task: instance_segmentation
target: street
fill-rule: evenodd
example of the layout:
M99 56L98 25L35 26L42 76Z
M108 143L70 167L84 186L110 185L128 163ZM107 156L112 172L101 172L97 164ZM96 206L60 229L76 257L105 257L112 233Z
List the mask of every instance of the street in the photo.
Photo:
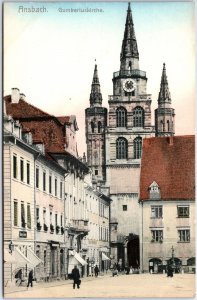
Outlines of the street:
M71 298L75 297L80 298L84 297L89 298L97 297L102 298L122 298L145 297L177 297L175 298L191 297L195 296L195 274L176 274L171 278L166 276L166 274L137 274L121 275L113 277L109 274L102 276L96 277L82 278L81 289L73 289L71 280L46 283L39 283L34 285L33 288L19 287L17 292L10 292L5 290L4 298L47 298Z

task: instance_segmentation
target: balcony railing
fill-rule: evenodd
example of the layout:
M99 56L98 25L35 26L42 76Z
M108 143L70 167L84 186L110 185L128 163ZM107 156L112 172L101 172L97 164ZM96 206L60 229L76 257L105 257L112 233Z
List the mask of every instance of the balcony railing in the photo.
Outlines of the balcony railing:
M135 101L151 100L151 96L153 95L150 94L140 94L142 95L138 95L136 100L136 96L127 96L113 95L109 95L108 98L109 101L132 101L132 99L135 99Z
M146 78L146 73L145 71L141 71L141 70L136 69L134 70L121 70L113 73L113 78L120 77L118 76L129 77L137 77Z

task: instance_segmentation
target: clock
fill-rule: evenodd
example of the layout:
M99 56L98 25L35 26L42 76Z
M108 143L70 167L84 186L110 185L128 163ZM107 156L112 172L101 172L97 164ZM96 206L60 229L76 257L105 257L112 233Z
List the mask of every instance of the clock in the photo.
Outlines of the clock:
M135 82L131 79L127 79L123 81L123 89L127 92L131 92L135 90L136 86Z

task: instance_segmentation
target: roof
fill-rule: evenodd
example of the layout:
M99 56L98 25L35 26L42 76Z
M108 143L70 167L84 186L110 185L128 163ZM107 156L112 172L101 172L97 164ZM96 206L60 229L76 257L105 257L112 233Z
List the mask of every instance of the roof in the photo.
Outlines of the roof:
M195 199L195 137L191 135L191 136L158 137L144 139L143 144L141 165L140 186L140 201L149 200L149 187L154 180L159 186L162 200L185 199Z

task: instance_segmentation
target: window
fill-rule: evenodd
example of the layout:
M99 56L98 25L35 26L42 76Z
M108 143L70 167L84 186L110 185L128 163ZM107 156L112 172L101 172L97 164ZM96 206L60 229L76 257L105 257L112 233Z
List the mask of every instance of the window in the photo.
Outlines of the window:
M57 196L57 178L55 178L55 196Z
M123 206L123 211L127 211L127 205L123 205L122 208Z
M125 108L121 107L119 107L118 109L117 107L116 114L116 119L117 127L126 127L127 125L127 112Z
M165 126L163 121L161 119L160 124L160 129L163 133L165 130Z
M142 138L140 137L138 137L134 139L134 159L139 159L141 158L142 142Z
M44 207L43 212L43 223L46 224L46 209Z
M121 137L122 138L118 138L116 142L116 158L119 159L127 159L128 153L128 144L126 139Z
M47 258L46 260L47 256L47 252L48 251L44 250L44 267L46 267L47 262Z
M56 213L55 215L55 226L57 226L57 217L58 217Z
M100 121L98 123L98 133L102 132L101 131L102 125Z
M25 209L23 201L21 204L21 227L25 228L25 224L26 226L25 221Z
M24 162L22 158L20 161L20 180L23 181L24 181Z
M43 175L43 191L46 191L46 173L44 170Z
M39 220L39 207L36 207L36 220Z
M26 166L27 168L27 184L30 184L30 164L28 161Z
M189 206L177 206L177 213L179 218L188 218L189 216Z
M168 133L170 130L170 123L168 119L167 121L167 127Z
M162 218L163 216L163 207L161 206L151 206L151 218Z
M13 176L16 180L17 178L17 157L15 154L13 157Z
M63 226L63 215L61 215L60 220L60 226Z
M98 170L95 170L95 175L98 175Z
M94 131L95 125L93 121L92 120L91 125L92 133L94 133Z
M161 198L160 193L160 188L158 184L156 183L158 182L153 181L151 185L149 187L149 198L152 199L159 199Z
M136 107L133 111L133 126L136 127L144 127L144 110L140 107Z
M36 167L36 188L39 188L39 169L40 168Z
M60 199L62 199L62 192L63 184L64 183L60 182Z
M27 228L31 229L31 209L30 204L27 204Z
M49 192L51 195L52 191L52 177L53 176L49 175Z
M179 243L180 242L190 242L190 230L178 230Z
M16 201L14 201L14 226L18 226L18 202Z
M152 237L152 241L155 242L162 242L163 240L163 230L153 230L151 231Z

